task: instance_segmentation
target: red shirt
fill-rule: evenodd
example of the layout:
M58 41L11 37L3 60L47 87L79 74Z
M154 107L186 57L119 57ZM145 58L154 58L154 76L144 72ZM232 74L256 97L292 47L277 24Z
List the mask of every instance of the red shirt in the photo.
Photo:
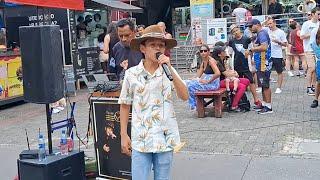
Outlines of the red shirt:
M291 32L290 37L290 41L292 46L290 50L290 53L295 54L300 54L304 53L303 46L303 42L301 38L299 37L297 33L299 31L296 29L292 31Z

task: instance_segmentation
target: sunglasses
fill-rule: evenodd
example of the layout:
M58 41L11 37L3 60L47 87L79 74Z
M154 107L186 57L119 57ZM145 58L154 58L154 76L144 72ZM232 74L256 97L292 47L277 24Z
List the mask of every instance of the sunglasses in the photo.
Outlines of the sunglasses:
M207 50L200 50L200 53L207 52L209 51Z
M311 16L311 14L307 14L307 16Z
M249 28L252 28L253 25L248 25Z

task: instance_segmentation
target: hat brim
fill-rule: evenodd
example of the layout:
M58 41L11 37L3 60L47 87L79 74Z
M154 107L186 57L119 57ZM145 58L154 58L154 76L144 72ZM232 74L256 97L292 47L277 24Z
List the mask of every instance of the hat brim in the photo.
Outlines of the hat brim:
M149 39L159 39L165 42L166 49L171 49L176 46L177 46L177 41L174 39L169 39L162 37L140 37L132 39L130 43L130 47L131 49L136 51L140 51L140 44L145 41Z

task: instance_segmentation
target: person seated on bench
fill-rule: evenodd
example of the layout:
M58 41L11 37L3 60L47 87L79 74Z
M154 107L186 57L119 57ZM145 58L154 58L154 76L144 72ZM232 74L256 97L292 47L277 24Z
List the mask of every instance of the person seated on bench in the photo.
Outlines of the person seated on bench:
M215 90L219 89L220 85L220 73L216 60L211 57L210 54L210 48L206 45L201 45L199 50L202 61L200 68L195 79L186 81L188 87L189 95L189 103L191 110L195 110L196 108L196 98L195 93L196 91Z
M235 75L234 71L227 71L223 65L225 60L227 60L228 56L226 52L226 46L224 46L216 45L213 50L212 56L216 61L219 68L220 73L221 71L220 80L220 88L226 88L225 78L235 76ZM236 112L240 112L238 105L241 98L245 92L250 82L248 79L244 78L239 78L239 82L237 90L235 93L232 103L231 108L231 110ZM230 84L230 89L232 89L233 91L234 85L232 81Z

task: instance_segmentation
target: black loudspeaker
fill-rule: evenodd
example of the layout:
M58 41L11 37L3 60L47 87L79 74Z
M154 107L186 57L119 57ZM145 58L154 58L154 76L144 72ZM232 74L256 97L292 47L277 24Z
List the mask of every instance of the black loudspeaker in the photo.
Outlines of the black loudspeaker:
M60 27L56 25L47 25L45 26L25 26L19 27L20 42L21 50L23 77L24 99L29 102L43 104L47 104L52 103L57 101L63 97L64 88L63 82L62 49L61 42Z
M46 160L39 162L39 159L22 159L18 160L18 164L19 178L21 180L85 180L85 169L84 156L84 152L72 152L67 155L51 155L46 157Z

